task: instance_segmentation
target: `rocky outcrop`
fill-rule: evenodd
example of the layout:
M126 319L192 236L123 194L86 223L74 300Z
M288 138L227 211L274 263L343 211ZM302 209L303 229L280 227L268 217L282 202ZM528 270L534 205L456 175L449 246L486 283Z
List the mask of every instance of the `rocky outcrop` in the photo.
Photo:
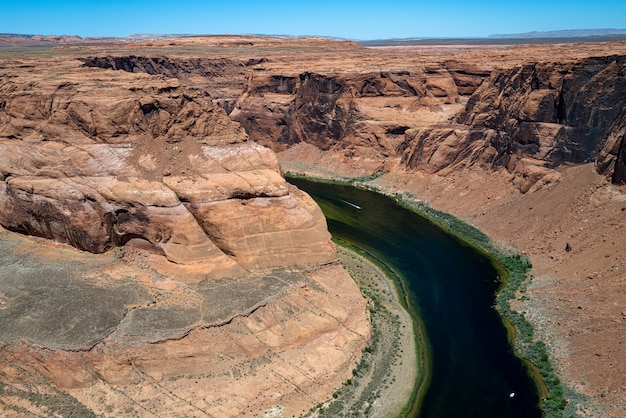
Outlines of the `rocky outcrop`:
M87 67L81 61L40 57L0 61L0 245L0 414L24 411L43 416L56 415L60 401L68 415L137 416L247 416L278 408L287 415L298 415L326 399L348 379L370 337L371 329L366 301L338 260L321 210L309 196L285 182L274 151L251 141L238 122L232 121L206 90L167 76L146 74L150 60L139 73Z
M52 80L33 71L25 72L5 67L0 92L0 141L5 152L0 157L0 223L7 229L68 243L80 249L96 253L118 246L133 245L164 255L173 262L184 264L211 264L218 275L251 269L322 263L335 259L322 213L309 197L286 185L273 152L247 140L247 136L204 92L186 87L174 79L85 69L59 74Z
M23 416L26 411L43 416L53 415L62 406L65 415L96 416L239 416L254 415L278 406L288 415L298 415L325 400L348 379L370 337L370 327L366 304L357 287L338 262L307 269L276 269L242 277L186 282L185 270L159 265L159 256L143 254L127 249L121 258L106 254L80 253L66 246L50 246L0 229L0 388L0 416Z
M489 141L494 132L488 131L483 132L465 127L451 125L453 126L437 126L425 128L407 130L404 135L405 139L398 148L398 152L403 156L402 162L407 166L429 174L438 173L443 175L470 166L477 161L485 158L485 155L489 155Z
M292 76L250 76L244 92L231 116L235 120L239 121L254 140L280 150L301 142L312 144L322 150L343 149L351 147L364 148L383 154L392 151L394 144L390 139L402 125L395 121L382 120L378 123L373 123L367 109L373 106L385 106L385 100L396 98L410 101L410 105L416 108L458 102L458 93L454 81L446 71L437 67L418 72L403 71L339 74L325 74L305 72Z
M343 150L362 155L373 155L383 158L394 154L398 139L409 127L403 117L399 120L391 109L401 106L403 112L411 114L421 110L437 110L437 106L455 104L459 101L459 94L471 94L485 77L484 70L457 63L421 65L412 69L344 72L310 71L302 62L287 71L279 72L265 67L272 61L262 56L245 60L219 59L176 59L169 57L132 56L98 56L81 59L85 66L175 77L201 88L229 113L232 119L239 122L251 139L276 151L281 151L300 143L311 144L322 150Z
M597 58L589 58L570 63L535 63L509 69L495 70L469 100L464 110L455 119L456 124L443 129L435 127L416 136L408 136L399 148L404 163L409 167L435 172L456 165L462 158L465 166L478 163L493 169L503 167L516 176L515 182L524 193L538 183L552 181L555 174L553 170L563 164L576 164L597 161L599 171L613 178L614 182L621 182L620 146L623 140L623 121L626 102L626 82L623 75L626 70L626 60L622 55Z

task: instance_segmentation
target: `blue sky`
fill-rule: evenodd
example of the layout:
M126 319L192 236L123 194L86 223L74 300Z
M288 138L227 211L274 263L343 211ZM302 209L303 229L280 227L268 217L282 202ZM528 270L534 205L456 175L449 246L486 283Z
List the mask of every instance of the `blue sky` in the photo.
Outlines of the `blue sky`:
M626 0L544 0L508 1L412 0L310 1L306 2L275 0L270 1L234 0L210 1L140 0L78 1L68 0L46 1L24 0L0 0L0 33L43 34L61 34L85 36L125 36L138 33L181 34L266 34L330 36L352 39L368 39L418 37L479 37L494 34L571 29L626 28Z

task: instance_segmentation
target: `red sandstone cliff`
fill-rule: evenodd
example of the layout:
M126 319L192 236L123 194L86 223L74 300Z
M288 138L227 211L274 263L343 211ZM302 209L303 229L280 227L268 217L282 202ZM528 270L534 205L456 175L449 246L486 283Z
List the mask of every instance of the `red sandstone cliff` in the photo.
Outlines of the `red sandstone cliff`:
M338 261L323 214L310 197L285 182L274 152L256 143L203 91L167 77L83 67L80 61L51 58L0 59L0 226L0 297L0 413L54 414L63 402L71 413L94 413L107 416L191 415L238 416L279 407L291 416L327 399L349 376L371 335L366 301ZM32 242L6 230L48 240ZM89 253L75 251L49 242L65 243Z
M410 132L399 148L404 165L432 173L444 170L448 173L477 163L495 170L502 166L515 175L515 183L524 193L536 185L553 182L558 175L554 169L564 164L578 164L595 161L599 172L610 177L615 184L623 183L623 157L619 153L624 139L623 130L626 99L623 93L626 89L626 81L622 75L626 69L624 56L611 56L599 58L590 58L570 63L536 63L510 69L496 70L470 98L464 110L446 127L432 127Z
M285 166L318 174L358 176L389 172L373 183L392 192L409 191L438 208L472 221L505 245L514 245L531 257L537 275L522 305L556 357L559 376L569 385L589 395L597 409L619 415L626 411L624 391L622 313L624 242L622 238L623 188L626 152L624 145L624 43L472 48L467 46L365 49L343 41L213 37L162 41L91 51L67 48L62 52L79 58L84 66L124 70L142 83L172 85L200 108L215 109L210 103L218 104L243 126L252 140L278 151ZM185 173L174 171L153 179L152 158L125 161L148 180L171 192L188 213L206 220L196 224L232 262L242 266L256 257L246 250L249 241L220 239L205 205L208 196L197 196L195 183L168 183L167 178L185 178ZM125 241L175 259L176 253L166 239L124 223L126 214L120 213L118 224L103 248ZM162 125L145 122L161 106L151 96L140 113L127 105L130 125L142 128L121 136L142 135L147 128L157 139ZM97 137L90 126L91 112L81 112L81 118L72 121L71 137ZM269 193L282 193L274 162L260 183L242 182L261 186ZM6 177L26 202L37 189L33 179ZM36 124L22 123L20 130L37 132L55 124L35 113ZM307 333L313 341L331 341L345 323L340 319L330 333ZM125 74L84 68L84 74L106 74L102 88ZM252 146L238 135L224 148L266 151ZM244 195L233 193L223 202L251 201L244 186ZM242 362L223 372L237 374L251 364ZM232 226L230 207L217 220ZM257 173L268 161L260 156L251 172ZM115 366L131 372L137 359ZM151 368L152 386L161 384L160 375ZM255 311L249 324L266 323ZM308 317L316 308L294 308ZM210 328L210 338L218 338L220 328ZM48 235L58 232L56 228L37 228ZM16 141L15 134L7 131L4 141ZM319 288L310 284L301 293L305 295ZM164 158L178 164L170 149ZM314 375L308 370L290 382ZM172 284L152 279L161 289ZM232 167L221 160L211 167ZM177 99L175 109L182 109L185 101ZM229 339L241 334L228 328ZM188 145L186 139L167 147ZM191 144L204 150L212 144ZM33 65L14 62L13 78L19 65ZM179 242L187 251L192 241ZM306 338L295 332L293 342ZM245 345L250 344L249 333L244 332ZM50 105L37 106L47 113ZM260 199L265 203L281 196ZM218 126L228 123L220 116ZM151 79L136 73L154 74ZM39 137L32 136L37 150ZM238 236L232 228L227 236Z
M282 177L276 158L270 150L248 141L246 135L205 93L183 86L174 79L83 69L57 74L51 79L41 67L27 72L5 66L0 93L0 139L4 151L0 159L0 168L3 180L0 184L0 223L7 229L68 243L80 249L97 253L130 243L163 255L178 263L208 263L222 266L222 273L290 265L308 265L334 260L334 254L321 212L308 197L289 187Z

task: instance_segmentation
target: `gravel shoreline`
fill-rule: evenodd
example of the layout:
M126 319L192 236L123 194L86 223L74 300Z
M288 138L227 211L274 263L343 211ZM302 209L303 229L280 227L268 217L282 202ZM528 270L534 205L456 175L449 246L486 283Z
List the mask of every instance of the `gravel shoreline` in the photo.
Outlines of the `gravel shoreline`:
M400 416L408 405L419 373L423 372L420 362L423 357L418 351L415 335L413 319L402 305L399 293L391 279L383 273L379 267L355 251L339 245L337 249L339 258L368 300L373 328L372 344L364 351L362 360L353 371L353 377L344 383L343 387L334 393L331 399L313 409L308 416L317 417L361 416L386 418Z

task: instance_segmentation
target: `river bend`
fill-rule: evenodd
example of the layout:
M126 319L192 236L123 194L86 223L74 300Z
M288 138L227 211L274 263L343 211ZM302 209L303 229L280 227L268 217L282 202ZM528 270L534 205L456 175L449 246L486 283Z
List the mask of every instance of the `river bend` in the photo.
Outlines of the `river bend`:
M520 359L515 356L507 338L507 332L494 306L495 296L499 283L496 270L489 259L442 230L431 222L402 207L386 196L347 186L313 182L301 179L288 180L310 194L320 206L327 218L329 229L333 236L351 242L386 263L404 279L414 306L424 325L425 336L429 344L431 378L419 415L421 417L524 417L541 417L537 388Z

